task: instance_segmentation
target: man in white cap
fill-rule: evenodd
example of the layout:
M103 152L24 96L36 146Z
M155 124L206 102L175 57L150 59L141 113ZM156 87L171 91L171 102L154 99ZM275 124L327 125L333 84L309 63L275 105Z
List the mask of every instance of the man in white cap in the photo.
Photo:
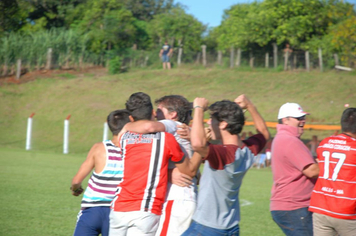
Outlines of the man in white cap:
M308 211L309 204L312 191L319 173L319 167L315 162L311 153L304 143L299 139L304 132L305 118L309 113L303 111L300 105L296 103L286 103L280 107L278 118L277 133L272 143L272 153L273 159L272 163L273 183L271 195L271 199L270 208L273 219L286 235L294 235L313 236L312 213Z

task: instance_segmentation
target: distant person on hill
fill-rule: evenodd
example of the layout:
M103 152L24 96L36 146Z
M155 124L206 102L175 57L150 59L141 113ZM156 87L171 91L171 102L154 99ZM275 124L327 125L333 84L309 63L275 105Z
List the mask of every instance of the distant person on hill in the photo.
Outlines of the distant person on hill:
M315 135L313 135L312 138L312 140L307 143L307 145L309 148L315 160L317 157L316 150L319 144L318 137Z
M161 49L159 55L162 61L163 65L163 69L171 69L171 67L170 58L173 53L173 48L169 45L167 41L166 40L164 44Z
M334 136L331 136L322 140L317 150L320 171L318 180L314 188L311 198L309 210L313 212L313 226L315 235L356 235L356 144L356 108L348 108L342 113L341 122L342 133Z
M239 190L241 186L243 177L254 162L254 156L262 150L270 135L265 123L253 103L244 95L241 95L236 98L234 102L226 100L216 102L209 107L210 114L210 118L208 122L213 140L221 140L222 144L213 144L207 142L204 126L204 111L208 109L208 101L204 98L195 98L193 107L194 109L194 114L191 133L191 143L194 151L203 156L205 161L204 168L200 182L200 186L198 196L197 208L193 216L193 220L189 228L182 234L183 236L212 235L239 235L240 210L239 201ZM239 135L244 125L245 121L244 113L242 109L247 109L251 115L258 133L250 137L246 140L241 140Z
M303 111L300 105L296 103L286 103L279 108L278 118L277 133L274 138L272 144L272 162L273 184L271 194L272 193L270 207L272 218L286 235L294 235L313 236L312 213L308 211L311 193L319 173L319 168L307 146L299 139L303 133L305 122L305 117L308 113Z
M122 156L121 149L116 146L118 139L118 134L126 123L130 122L129 117L129 112L126 110L117 110L112 112L111 112L107 118L108 125L113 135L112 139L102 142L94 144L88 154L86 159L81 166L77 173L74 177L70 188L74 196L79 196L83 191L81 186L82 182L90 172L94 169L90 178L81 203L81 209L78 215L78 219L74 233L74 236L79 236L98 235L107 236L109 231L109 218L111 201L114 199L118 183L122 180Z

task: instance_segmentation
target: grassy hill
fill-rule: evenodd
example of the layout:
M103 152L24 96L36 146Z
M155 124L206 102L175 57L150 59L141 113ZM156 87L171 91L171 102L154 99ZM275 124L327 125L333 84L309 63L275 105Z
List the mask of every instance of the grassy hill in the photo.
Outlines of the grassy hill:
M256 105L266 121L276 121L278 110L281 105L286 102L297 102L307 111L311 113L307 120L308 123L325 124L339 124L340 117L346 103L356 107L356 74L341 72L277 72L269 70L250 71L223 69L184 68L167 71L161 70L138 70L116 75L106 75L103 71L78 73L74 75L67 73L44 77L20 84L3 84L0 88L0 111L1 115L0 124L0 147L20 149L25 149L27 118L32 112L36 112L33 122L33 149L52 152L62 152L64 119L70 114L70 141L69 152L74 153L86 153L93 143L101 141L103 136L103 125L107 116L112 110L124 108L125 101L132 93L140 91L148 93L153 101L161 96L171 94L180 94L192 101L197 96L206 97L212 102L223 99L233 99L243 93L249 96ZM307 139L313 134L317 134L321 138L330 135L333 131L307 131L303 137ZM252 130L252 127L246 127L245 131ZM247 120L251 119L247 112ZM271 133L276 133L272 128Z

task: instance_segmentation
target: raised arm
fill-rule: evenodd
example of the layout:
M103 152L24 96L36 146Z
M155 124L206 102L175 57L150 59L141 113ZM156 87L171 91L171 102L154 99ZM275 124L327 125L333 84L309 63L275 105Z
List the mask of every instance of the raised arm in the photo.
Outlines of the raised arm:
M95 165L95 156L99 154L102 149L104 149L104 147L102 143L97 143L92 146L92 147L89 152L85 161L83 162L75 176L73 178L71 184L70 190L72 191L72 195L77 196L78 196L83 192L82 185L81 187L82 182L93 169Z
M193 156L189 159L188 157L185 157L183 162L181 163L175 163L175 164L177 168L180 172L189 176L192 177L196 176L198 170L202 161L202 157L199 153L195 152L194 152Z
M200 155L204 157L208 154L209 148L207 144L207 139L205 130L204 125L204 111L207 110L208 106L208 100L204 98L195 98L193 105L194 113L192 126L191 133L191 144L194 151L199 153Z
M267 142L270 138L270 134L268 129L264 120L257 110L257 109L253 103L252 103L248 97L243 94L239 96L233 101L236 103L243 109L247 109L251 115L253 119L254 125L257 131L263 135Z

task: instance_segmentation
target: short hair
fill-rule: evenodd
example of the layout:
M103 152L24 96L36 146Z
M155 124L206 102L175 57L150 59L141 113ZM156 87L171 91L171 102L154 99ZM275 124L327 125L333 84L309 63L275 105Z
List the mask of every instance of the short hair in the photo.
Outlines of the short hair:
M107 123L109 127L109 128L113 135L118 135L119 133L125 125L126 124L130 122L129 115L130 115L129 111L125 109L120 109L122 110L116 110L111 112L107 117Z
M133 93L129 98L126 103L126 108L130 113L130 114L135 121L142 120L151 120L153 108L153 106L151 102L150 96L142 92L136 92L138 93Z
M177 120L180 122L188 125L191 119L192 107L191 103L184 97L180 95L168 95L155 100L155 104L157 105L162 104L169 112L173 112L173 111L177 112Z
M221 101L215 102L215 103L209 106L210 113L211 117L215 118L220 122L224 121L228 123L227 124L226 130L231 134L239 134L242 130L243 127L245 123L245 119L243 111L239 105L238 105L234 102L227 100L223 100Z
M350 132L348 133L356 134L356 108L347 108L343 113L341 119L341 124L342 132Z

